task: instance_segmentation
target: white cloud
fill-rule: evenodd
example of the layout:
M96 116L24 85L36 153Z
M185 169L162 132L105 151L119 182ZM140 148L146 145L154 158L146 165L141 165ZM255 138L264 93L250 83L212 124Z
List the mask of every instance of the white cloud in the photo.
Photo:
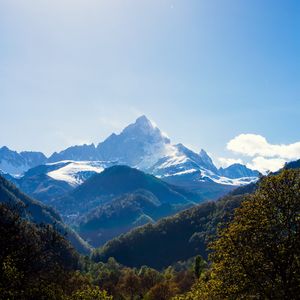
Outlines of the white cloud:
M252 160L247 163L247 167L265 173L268 171L276 171L283 167L285 162L296 160L300 158L300 142L289 144L272 144L268 142L266 138L260 135L252 134L241 134L230 140L227 144L227 149L237 154L243 155L244 157L248 157ZM219 163L224 164L229 163L231 159L225 159L221 158Z
M252 162L247 164L247 167L251 169L258 170L263 173L266 173L267 171L271 171L273 172L278 170L283 167L286 161L286 160L279 158L266 158L259 156L260 157L255 157L252 161Z
M260 135L252 134L241 134L236 137L228 142L227 149L237 153L252 157L258 156L270 158L279 158L287 160L294 160L300 158L300 141L292 144L270 144L266 139L266 138Z
M243 164L243 163L242 159L227 158L221 157L219 159L218 157L218 162L217 164L221 167L225 168L229 166L237 163L239 164Z

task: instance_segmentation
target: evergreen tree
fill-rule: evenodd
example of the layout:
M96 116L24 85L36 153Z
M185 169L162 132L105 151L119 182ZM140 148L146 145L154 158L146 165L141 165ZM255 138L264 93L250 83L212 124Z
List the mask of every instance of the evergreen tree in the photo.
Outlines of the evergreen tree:
M203 258L199 255L197 257L196 255L194 266L194 273L196 278L199 278L202 272L203 272L206 265L206 264Z

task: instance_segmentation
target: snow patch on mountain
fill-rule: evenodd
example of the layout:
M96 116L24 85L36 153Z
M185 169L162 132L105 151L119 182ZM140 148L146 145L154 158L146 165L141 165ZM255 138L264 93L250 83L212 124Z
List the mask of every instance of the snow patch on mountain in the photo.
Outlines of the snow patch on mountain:
M198 172L198 170L196 169L189 169L187 170L181 171L176 173L170 174L165 174L164 177L175 176L179 176L188 174L192 174ZM160 177L162 177L161 175Z
M224 185L231 185L235 186L244 185L257 180L258 178L258 173L248 170L245 166L237 165L232 166L226 169L217 169L208 154L203 150L198 154L187 148L181 144L176 145L170 145L170 150L168 155L158 160L148 171L158 177L163 179L167 179L171 177L181 177L185 179L189 178L190 181L197 181L201 182L208 181L213 181L216 183ZM228 176L224 176L225 172Z
M48 176L56 180L64 181L68 183L73 186L77 186L84 182L87 178L96 173L100 173L107 167L107 163L100 161L67 161L66 160L67 164L60 168L51 172L47 173Z
M208 178L216 183L217 183L225 185L231 185L236 186L245 185L250 183L255 182L258 180L258 177L252 176L254 177L249 177L231 178L225 177L221 175L218 175L210 171L206 170L202 170L202 177L203 179Z

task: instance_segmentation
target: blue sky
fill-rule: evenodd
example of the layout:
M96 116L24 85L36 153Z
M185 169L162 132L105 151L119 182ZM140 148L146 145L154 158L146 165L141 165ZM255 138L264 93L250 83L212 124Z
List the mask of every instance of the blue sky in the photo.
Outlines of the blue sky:
M100 142L113 131L117 132L143 113L156 122L170 137L174 143L181 142L197 150L204 148L217 160L221 157L239 159L249 163L256 158L273 159L266 164L278 163L278 159L283 160L291 159L291 154L284 156L280 151L251 154L236 146L232 149L226 145L240 134L252 134L252 138L262 136L273 146L293 144L298 150L300 106L300 1L275 0L209 0L143 0L46 0L42 1L0 0L0 127L0 144L18 150L41 150L48 154L74 144ZM237 139L243 144L246 139Z

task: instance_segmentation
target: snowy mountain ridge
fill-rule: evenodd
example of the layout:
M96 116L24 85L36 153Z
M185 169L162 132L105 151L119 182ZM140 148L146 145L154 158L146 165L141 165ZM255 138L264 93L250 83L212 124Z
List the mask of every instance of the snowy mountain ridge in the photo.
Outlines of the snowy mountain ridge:
M239 185L248 183L257 180L259 173L239 164L232 165L227 168L216 168L208 154L202 149L200 153L196 153L182 144L173 145L168 137L152 122L146 116L141 116L134 123L129 125L119 134L113 134L96 146L94 144L74 146L68 148L58 153L54 153L47 159L42 153L28 152L24 152L18 153L10 150L6 147L0 148L0 167L3 171L14 175L22 173L39 164L45 164L49 165L64 162L61 167L57 166L55 170L48 172L47 175L54 179L67 182L73 186L79 185L94 173L100 173L106 168L113 165L127 165L141 170L154 175L162 179L171 179L181 177L185 180L197 181L201 182L206 181L212 181L216 183L228 185ZM31 162L27 157L24 153L31 153Z
M4 146L0 148L0 168L4 173L8 173L12 175L19 175L24 172L33 167L46 163L47 159L43 153L39 152L23 151L19 153L11 150L8 147Z

